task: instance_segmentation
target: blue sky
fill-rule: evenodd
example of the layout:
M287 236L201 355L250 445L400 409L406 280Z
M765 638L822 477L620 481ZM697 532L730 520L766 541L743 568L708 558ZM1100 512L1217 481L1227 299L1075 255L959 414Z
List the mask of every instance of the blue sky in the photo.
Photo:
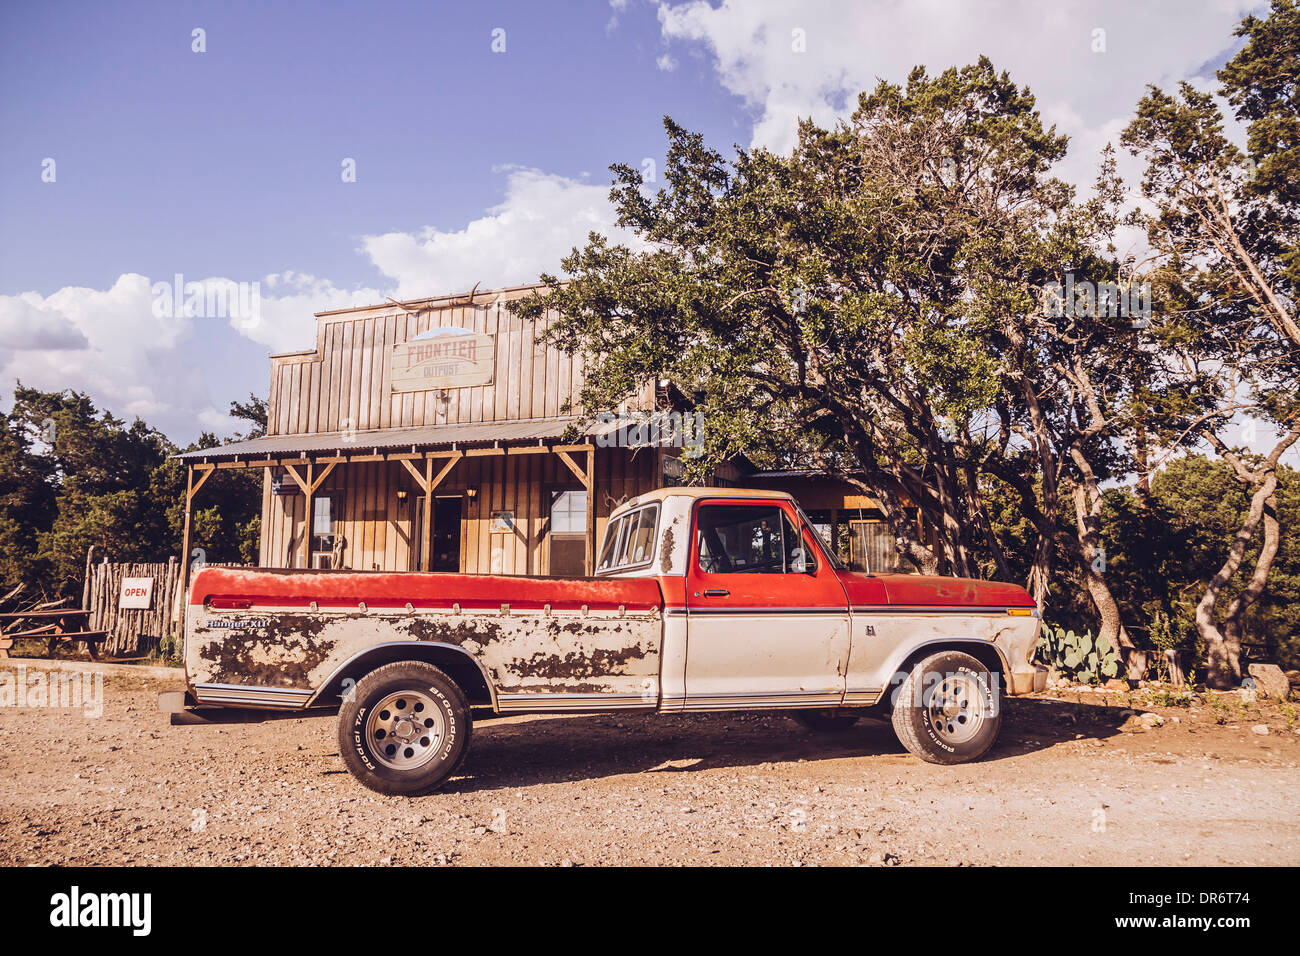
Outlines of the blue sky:
M432 295L530 281L594 228L609 229L608 164L662 162L664 113L703 133L711 143L789 147L796 116L833 120L857 91L880 77L901 80L914 62L939 70L986 53L1037 93L1045 115L1075 138L1063 175L1089 179L1098 148L1120 130L1145 83L1204 78L1232 45L1231 28L1252 2L1073 2L1051 5L1018 0L845 3L592 1L561 3L5 3L0 10L0 378L48 388L78 387L119 416L140 415L183 444L205 429L230 434L229 400L267 389L267 352L311 346L314 310L378 301L382 295ZM264 308L256 328L237 328L225 319L153 315L149 287L177 275L260 283ZM356 182L343 182L341 162L356 162ZM204 30L205 52L192 51L194 29ZM504 30L505 52L493 52L494 30ZM54 182L41 178L52 158Z

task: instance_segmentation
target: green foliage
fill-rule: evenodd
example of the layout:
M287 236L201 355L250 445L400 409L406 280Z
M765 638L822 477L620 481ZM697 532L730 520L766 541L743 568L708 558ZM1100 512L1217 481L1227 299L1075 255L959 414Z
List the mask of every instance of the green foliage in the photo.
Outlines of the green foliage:
M12 409L0 418L0 590L22 583L33 593L79 600L87 549L93 546L99 559L145 562L162 561L179 552L184 516L185 467L170 457L179 451L165 436L138 419L129 424L96 407L86 395L71 391L46 392L17 385ZM224 471L214 475L204 487L194 517L194 546L204 548L208 561L248 562L255 559L260 526L261 476L240 471ZM252 396L248 405L233 410L257 427L257 416L265 414L264 404ZM220 444L214 435L204 434L195 448Z
M1038 648L1038 657L1059 673L1077 682L1096 684L1108 679L1117 677L1120 671L1120 660L1117 652L1104 637L1093 637L1090 630L1081 633L1044 623L1040 633Z
M1190 708L1197 698L1194 692L1190 687L1176 688L1162 685L1147 690L1146 695L1149 705L1153 706Z

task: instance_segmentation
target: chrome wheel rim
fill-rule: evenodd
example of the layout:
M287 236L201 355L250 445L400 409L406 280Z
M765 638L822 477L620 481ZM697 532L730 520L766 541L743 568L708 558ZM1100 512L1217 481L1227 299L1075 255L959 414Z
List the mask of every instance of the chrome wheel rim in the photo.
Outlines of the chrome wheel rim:
M441 709L433 699L423 692L404 690L387 695L372 708L366 722L365 732L368 749L378 762L393 770L410 771L421 767L436 755L446 735L446 723Z
M971 674L958 673L946 675L929 690L924 705L924 710L928 724L937 737L946 744L955 746L967 742L977 734L985 719L985 703L983 682Z

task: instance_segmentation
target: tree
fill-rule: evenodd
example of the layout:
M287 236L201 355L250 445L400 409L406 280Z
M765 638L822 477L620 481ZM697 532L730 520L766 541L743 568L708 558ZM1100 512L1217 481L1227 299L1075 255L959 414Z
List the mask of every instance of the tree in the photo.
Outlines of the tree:
M10 587L20 582L47 593L68 596L79 595L87 548L94 546L100 555L116 561L160 562L175 554L181 538L184 506L185 468L172 457L178 450L164 435L137 419L129 425L95 406L88 396L74 391L46 392L17 385L11 412L0 419L0 583ZM204 485L202 506L195 515L194 546L206 549L208 561L255 562L260 528L261 476L224 469ZM219 445L216 437L205 433L192 448ZM253 396L244 408L255 416L264 403Z
M44 571L36 555L38 530L49 526L55 513L55 496L52 462L48 456L40 453L37 433L32 432L20 417L9 414L0 417L0 593L6 593L20 583L36 584L44 578Z
M266 400L251 393L248 401L243 403L233 399L230 405L230 417L239 419L249 422L252 426L246 434L239 436L234 440L247 440L265 436L268 425L268 409Z
M1218 571L1209 580L1196 610L1196 627L1206 647L1210 679L1222 685L1239 681L1243 617L1263 592L1280 546L1277 489L1280 457L1300 439L1300 327L1294 313L1296 279L1300 272L1300 216L1296 203L1300 173L1300 116L1295 77L1300 73L1300 15L1293 0L1275 0L1269 18L1246 17L1236 32L1248 42L1218 74L1222 93L1248 128L1245 153L1225 139L1223 118L1213 96L1183 82L1176 96L1150 86L1121 141L1147 162L1141 190L1155 210L1134 217L1145 225L1158 267L1155 272L1174 306L1164 321L1171 350L1189 376L1210 371L1223 383L1218 402L1188 429L1230 464L1238 481L1252 492L1250 505ZM1235 416L1245 411L1275 428L1278 435L1269 451L1257 454L1225 437ZM1264 533L1246 586L1230 601L1221 626L1216 616L1227 585L1242 566L1257 527Z
M1037 535L1036 579L1045 584L1053 555L1064 555L1097 602L1111 643L1123 643L1122 625L1104 577L1094 571L1098 487L1116 468L1116 451L1103 433L1119 418L1093 373L1098 354L1117 359L1123 377L1137 374L1143 359L1116 339L1114 324L1072 314L1060 322L1042 316L1040 289L1072 268L1117 271L1092 245L1104 205L1074 206L1071 189L1047 172L1065 154L1066 138L1043 126L1031 95L984 60L932 77L918 67L903 88L886 82L861 97L851 119L828 131L804 121L791 157L741 149L732 163L669 119L665 186L650 196L634 168L616 164L612 195L621 225L633 229L648 247L637 252L596 235L560 263L568 281L544 275L547 290L515 304L524 316L557 310L550 341L587 357L584 408L615 408L646 378L669 378L700 394L708 428L697 472L739 453L792 457L826 468L874 497L892 527L899 552L925 571L1009 575L1011 564L989 516L990 481L1012 486ZM906 509L917 506L938 539L934 546L920 539Z

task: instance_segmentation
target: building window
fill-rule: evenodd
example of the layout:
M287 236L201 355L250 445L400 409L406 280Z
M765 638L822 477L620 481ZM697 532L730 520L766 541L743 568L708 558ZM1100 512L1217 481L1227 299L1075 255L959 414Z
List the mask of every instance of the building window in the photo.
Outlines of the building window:
M584 489L553 492L550 519L548 571L551 576L582 576L586 571L586 531L587 493Z
M319 496L312 499L313 511L310 545L310 568L330 569L336 567L341 563L336 553L336 546L342 543L335 531L338 518L334 499L329 496Z

